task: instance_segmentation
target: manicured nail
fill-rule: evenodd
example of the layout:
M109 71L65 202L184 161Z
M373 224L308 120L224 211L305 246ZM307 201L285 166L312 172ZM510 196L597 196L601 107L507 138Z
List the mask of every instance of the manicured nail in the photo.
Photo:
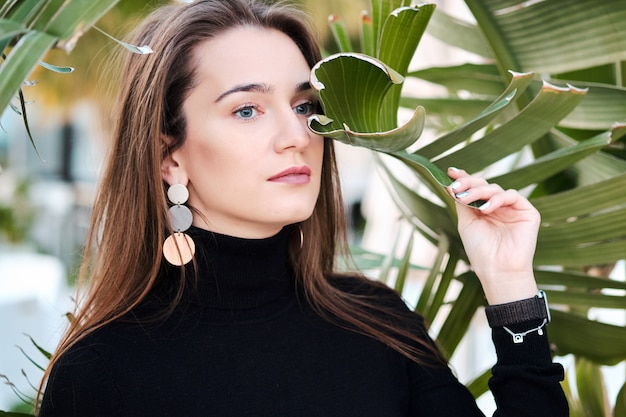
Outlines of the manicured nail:
M488 209L486 208L490 207L491 203L489 202L487 202L483 204L477 208L482 211L483 210Z
M447 169L454 171L454 172L458 172L459 170L458 168L454 167L450 167Z
M457 181L453 182L450 186L450 188L454 190L455 189L459 188L461 184Z
M466 191L459 193L455 195L457 199L458 198L463 198L469 195L469 191Z

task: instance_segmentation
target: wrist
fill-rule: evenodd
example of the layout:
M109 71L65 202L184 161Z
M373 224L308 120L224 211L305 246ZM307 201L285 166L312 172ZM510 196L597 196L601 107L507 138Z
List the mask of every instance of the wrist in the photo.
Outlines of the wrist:
M532 272L518 273L512 273L501 273L490 278L480 279L486 299L490 305L503 304L517 301L534 297L538 293L538 288L534 276Z

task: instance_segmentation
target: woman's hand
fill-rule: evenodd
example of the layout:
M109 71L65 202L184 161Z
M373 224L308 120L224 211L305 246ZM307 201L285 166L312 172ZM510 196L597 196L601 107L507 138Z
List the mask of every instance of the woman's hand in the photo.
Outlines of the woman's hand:
M514 190L504 190L496 184L490 184L480 177L472 176L461 170L450 168L447 173L455 182L447 188L457 201L464 204L457 204L458 218L458 229L470 262L482 285L489 304L500 304L533 297L537 292L532 266L540 220L540 216L538 212L527 199ZM466 205L477 200L485 200L484 204L478 209Z

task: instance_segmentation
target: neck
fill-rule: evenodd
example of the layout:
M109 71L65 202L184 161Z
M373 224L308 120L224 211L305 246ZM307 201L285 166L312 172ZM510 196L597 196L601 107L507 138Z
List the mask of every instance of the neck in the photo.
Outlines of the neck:
M193 227L187 232L195 242L196 250L194 261L188 264L185 271L188 283L190 283L189 296L185 296L186 300L212 308L225 309L244 309L256 307L272 302L293 287L293 274L289 264L287 250L291 227L285 227L272 237L259 239L251 239L229 236ZM169 268L166 279L171 280L176 274L180 274L180 268Z
M195 216L193 225L198 229L214 233L214 234L227 236L244 239L249 239L253 240L270 238L278 234L284 227L279 225L273 225L269 224L264 226L257 224L243 224L239 223L235 224L228 223L216 224L212 222L210 224L200 216ZM285 226L288 228L291 226Z

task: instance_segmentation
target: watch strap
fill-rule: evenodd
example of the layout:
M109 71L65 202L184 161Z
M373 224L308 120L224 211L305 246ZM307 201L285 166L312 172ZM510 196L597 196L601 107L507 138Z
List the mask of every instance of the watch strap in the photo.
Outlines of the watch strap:
M487 306L485 309L486 316L490 327L501 327L538 319L546 319L548 323L550 320L550 314L546 296L544 292L540 290L537 296L531 298L509 303Z

